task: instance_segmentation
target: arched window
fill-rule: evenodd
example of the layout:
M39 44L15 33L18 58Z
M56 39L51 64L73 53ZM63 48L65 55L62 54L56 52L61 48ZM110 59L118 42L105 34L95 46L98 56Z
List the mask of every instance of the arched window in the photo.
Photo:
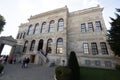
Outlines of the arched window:
M45 33L46 31L46 22L43 22L42 25L41 29L41 33Z
M26 33L24 31L23 38L24 40Z
M52 41L53 43L52 39L48 39L47 44L46 52L49 53L53 52L52 51Z
M18 39L19 39L20 33L18 33L17 38Z
M61 17L61 19L59 19L58 24L58 31L63 31L64 25L64 21Z
M20 38L21 39L23 35L23 33L21 33Z
M40 39L38 46L38 51L42 50L44 41L42 40L44 39Z
M27 35L33 34L32 33L32 25L30 25L28 29Z
M58 38L56 46L57 46L57 53L60 54L58 53L63 53L63 39L62 38Z
M51 20L49 26L49 32L54 32L54 20Z
M39 24L38 22L35 26L33 34L38 34L39 32Z
M28 41L25 41L23 49L23 52L26 52L28 44Z
M33 51L34 49L35 44L35 40L34 40L31 42L30 51Z

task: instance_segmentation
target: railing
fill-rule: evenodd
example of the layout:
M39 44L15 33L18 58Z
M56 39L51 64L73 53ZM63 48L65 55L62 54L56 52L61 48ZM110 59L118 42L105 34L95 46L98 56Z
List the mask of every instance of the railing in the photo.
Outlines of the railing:
M45 54L40 51L37 52L44 62L45 64L47 61L47 57L44 55Z

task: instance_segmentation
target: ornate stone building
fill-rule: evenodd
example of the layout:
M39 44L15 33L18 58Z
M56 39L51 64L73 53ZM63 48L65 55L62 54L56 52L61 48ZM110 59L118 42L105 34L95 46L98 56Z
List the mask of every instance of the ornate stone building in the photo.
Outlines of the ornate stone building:
M70 52L73 51L75 52L80 65L89 66L100 67L104 67L109 68L114 67L115 61L113 60L114 58L109 46L107 42L106 41L107 37L106 36L106 27L103 18L102 14L103 8L101 8L98 6L82 10L75 11L73 12L69 12L68 8L66 6L61 8L60 8L36 15L32 16L28 19L28 22L20 25L19 28L17 39L17 44L23 46L22 53L22 57L30 57L31 63L39 64L46 63L46 61L53 62L58 65L62 65L65 61L65 65Z

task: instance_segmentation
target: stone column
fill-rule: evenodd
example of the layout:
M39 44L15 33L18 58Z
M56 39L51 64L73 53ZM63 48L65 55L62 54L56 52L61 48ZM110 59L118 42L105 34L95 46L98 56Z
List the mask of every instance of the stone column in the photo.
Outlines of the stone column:
M52 54L56 54L56 40L58 39L54 38L53 39L52 50Z
M14 54L15 50L15 46L12 46L12 48L10 52L9 59L11 59Z

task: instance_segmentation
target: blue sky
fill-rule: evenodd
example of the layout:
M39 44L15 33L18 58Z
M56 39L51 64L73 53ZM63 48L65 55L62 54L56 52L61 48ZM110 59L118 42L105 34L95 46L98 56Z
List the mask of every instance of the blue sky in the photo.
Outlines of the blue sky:
M32 15L34 15L44 12L58 8L63 7L64 7L66 4L70 12L78 10L80 10L91 7L97 6L98 4L102 7L104 7L103 14L103 15L107 29L111 28L110 27L109 23L110 21L109 17L115 17L114 13L116 12L115 9L116 8L120 8L120 6L118 6L118 4L120 5L120 1L118 0L0 0L0 14L4 17L6 21L6 25L4 26L4 30L0 35L1 36L8 36L12 35L15 39L18 31L18 26L22 23L28 22L27 21L27 19ZM10 46L9 48L5 46L4 51L3 49L3 53L8 54L9 49L10 51Z

